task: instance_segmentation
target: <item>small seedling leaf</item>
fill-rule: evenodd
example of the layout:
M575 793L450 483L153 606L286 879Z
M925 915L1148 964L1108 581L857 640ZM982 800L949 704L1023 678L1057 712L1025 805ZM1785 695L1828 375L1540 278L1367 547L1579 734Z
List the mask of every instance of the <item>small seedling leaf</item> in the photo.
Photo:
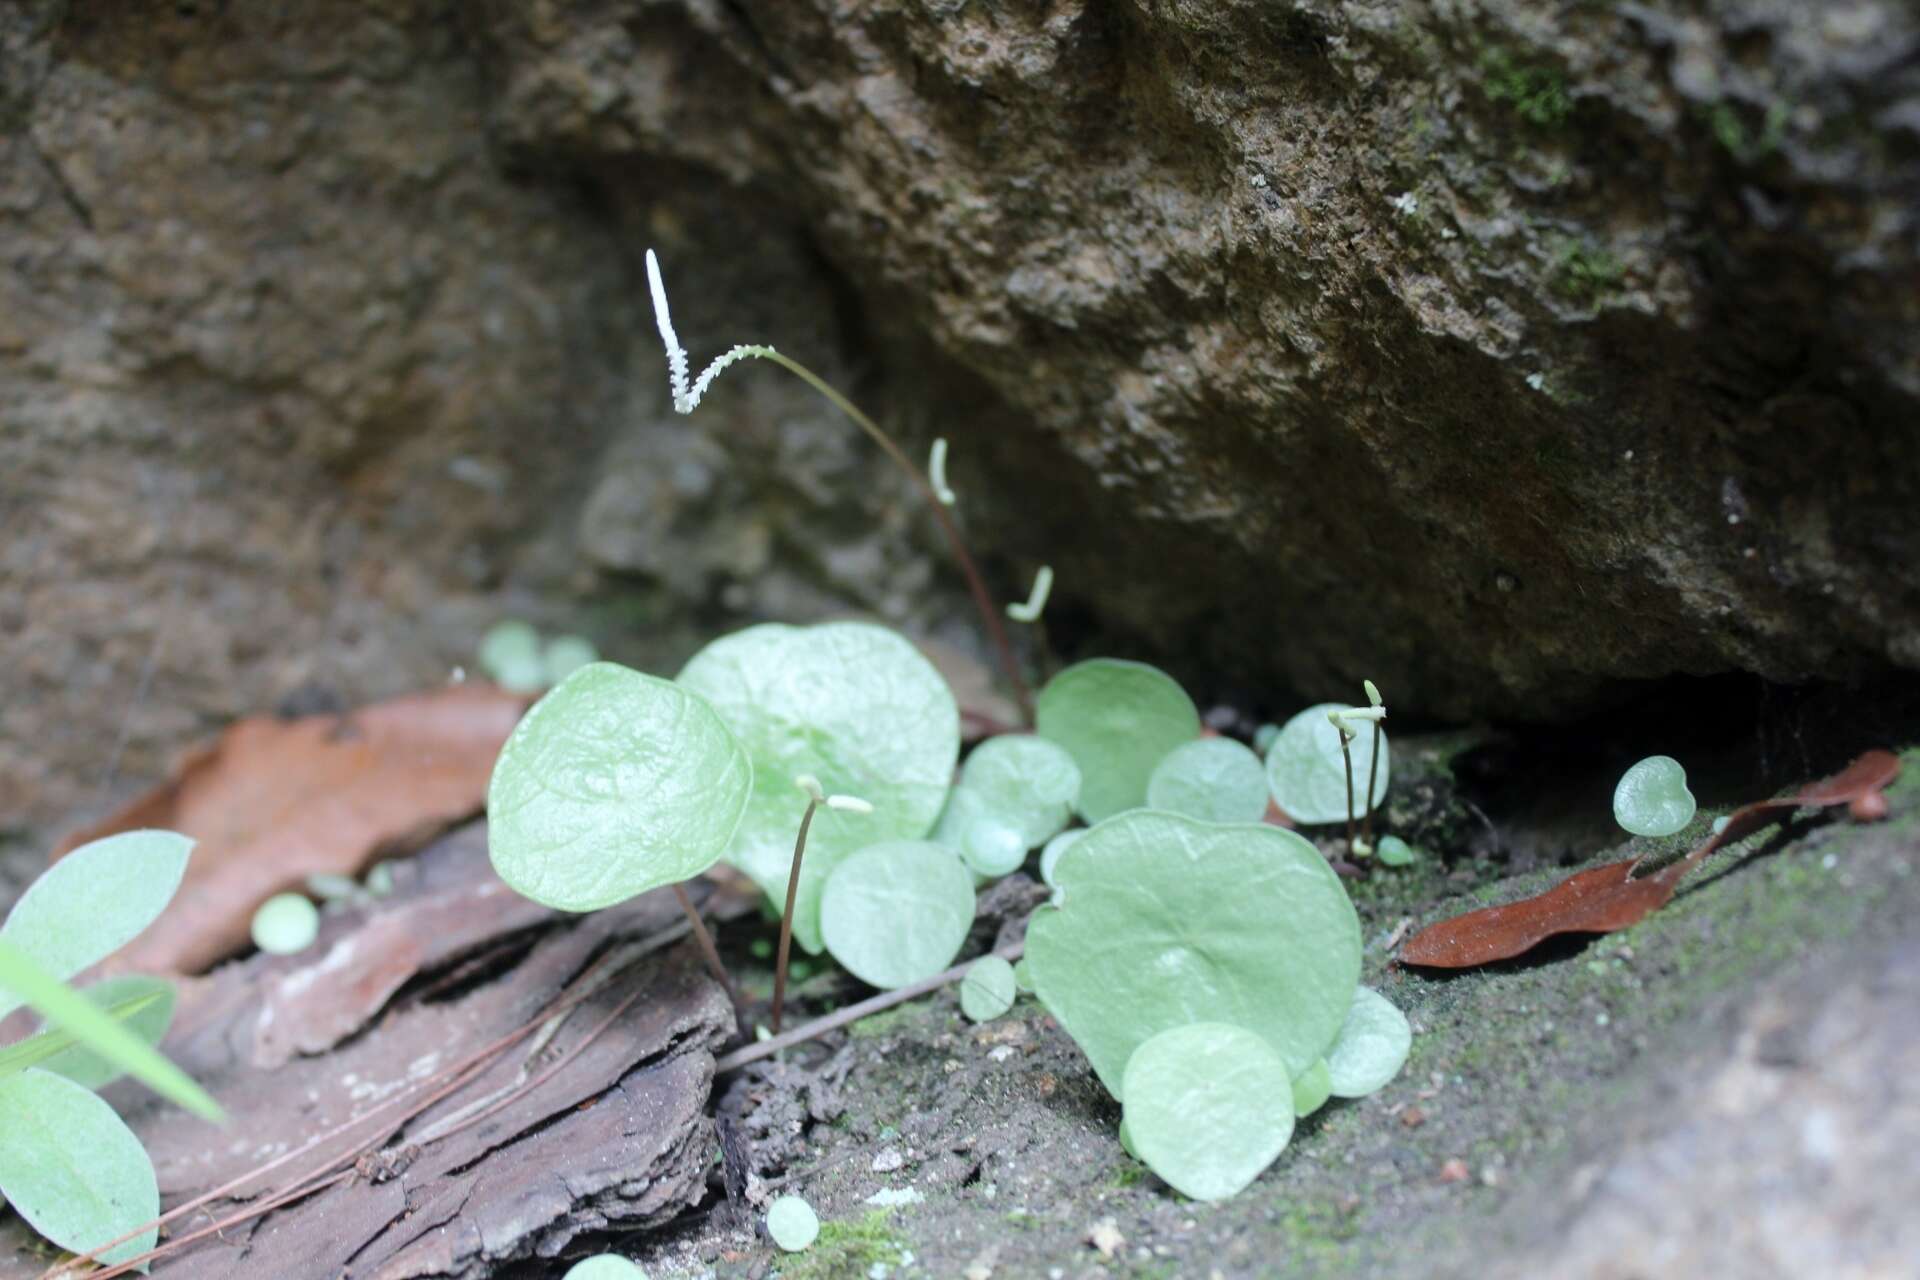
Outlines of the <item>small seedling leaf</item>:
M212 1121L222 1119L218 1105L192 1080L138 1036L92 1002L57 979L9 942L0 938L0 991L9 992L41 1015L50 1026L70 1033L75 1040L178 1104Z
M1102 658L1080 662L1058 673L1041 691L1036 702L1037 733L1067 749L1083 778L1076 809L1091 823L1144 804L1152 770L1168 752L1200 735L1200 717L1191 699L1176 681L1157 668L1138 662Z
M810 1247L818 1237L820 1225L816 1212L805 1199L794 1195L783 1195L774 1200L767 1211L766 1224L768 1233L779 1248L787 1252L800 1252Z
M1377 856L1383 865L1391 867L1401 867L1410 865L1417 860L1418 854L1404 839L1393 835L1387 835L1380 838L1377 848Z
M545 683L557 685L576 670L599 660L598 648L588 639L575 635L561 635L549 640L540 654Z
M1328 720L1328 713L1354 709L1345 703L1322 703L1306 709L1288 720L1272 743L1265 762L1272 798L1293 820L1306 826L1342 822L1348 817L1347 767L1343 759L1339 732ZM1377 805L1389 787L1391 758L1386 735L1380 734L1380 758L1369 805L1367 784L1374 748L1373 729L1363 727L1348 746L1352 771L1353 812L1357 817Z
M318 935L320 920L318 909L304 894L288 892L274 895L261 904L252 919L250 932L255 945L260 951L275 955L295 954L311 946Z
M703 873L719 859L740 822L753 784L753 765L718 715L695 693L675 683L606 662L579 668L530 710L501 750L488 791L489 847L493 865L509 886L542 905L570 911L592 911Z
M1072 755L1057 743L1033 734L1004 734L985 740L969 755L961 771L960 787L979 798L983 810L1018 831L1025 850L1037 847L1063 829L1071 819L1083 780Z
M563 1280L648 1280L647 1273L634 1262L618 1255L602 1254L587 1258L575 1264L565 1273Z
M477 664L495 681L509 688L515 688L514 677L531 676L537 683L541 677L540 638L536 629L527 621L511 619L494 624L482 638L477 653Z
M1218 1023L1196 1023L1163 1031L1144 1042L1129 1058L1124 1075L1123 1122L1138 1157L1173 1188L1198 1201L1227 1199L1246 1187L1287 1147L1295 1121L1292 1090L1286 1066L1265 1038L1240 1026Z
M1292 1081L1292 1100L1296 1118L1303 1118L1316 1112L1332 1095L1330 1070L1327 1060L1321 1059Z
M154 1168L139 1140L106 1102L75 1082L37 1069L0 1079L0 1193L39 1234L61 1247L78 1253L105 1244L159 1215L159 1197ZM158 1230L151 1229L103 1254L102 1262L122 1261L154 1247Z
M1227 737L1210 737L1183 743L1165 756L1155 768L1148 782L1147 806L1180 813L1203 821L1257 823L1264 816L1269 798L1267 776L1260 758L1244 744Z
M99 839L72 851L39 876L18 900L0 930L0 937L29 956L41 968L62 982L97 963L132 940L159 916L182 882L194 841L171 831L139 830ZM0 1017L20 1003L0 994Z
M1353 1098L1366 1096L1387 1084L1403 1067L1411 1047L1412 1033L1408 1019L1386 997L1363 985L1355 990L1351 1007L1326 1060L1330 1092L1335 1096Z
M1686 826L1696 811L1695 799L1687 787L1684 768L1672 757L1657 755L1641 760L1629 768L1618 781L1613 799L1613 812L1618 824L1632 834L1647 837L1662 837L1676 833Z
M998 955L987 955L978 960L967 971L961 983L960 1002L964 1015L975 1022L989 1021L1006 1013L1013 1005L1017 984L1014 966Z
M1150 809L1121 814L1092 828L1060 857L1054 872L1061 905L1035 913L1028 932L1027 957L1038 995L1085 1052L1109 1090L1118 1096L1122 1072L1134 1049L1159 1032L1198 1020L1243 1026L1267 1038L1291 1074L1305 1070L1329 1048L1347 1013L1360 970L1361 946L1358 916L1328 861L1299 835L1266 825L1216 825Z
M964 942L975 913L974 885L968 869L946 847L926 841L887 841L861 849L837 864L822 894L820 921L826 946L838 962L869 985L888 990L928 977L948 967Z
M793 936L810 953L822 950L820 895L836 864L859 848L882 841L919 839L931 830L946 801L959 751L959 714L948 686L931 663L898 633L865 623L842 622L802 628L766 623L720 638L696 654L678 676L679 683L705 697L736 736L753 762L754 784L750 802L726 856L777 902L785 901L796 827L807 800L793 779L812 774L827 792L857 796L873 804L871 815L821 808L812 823L795 905Z

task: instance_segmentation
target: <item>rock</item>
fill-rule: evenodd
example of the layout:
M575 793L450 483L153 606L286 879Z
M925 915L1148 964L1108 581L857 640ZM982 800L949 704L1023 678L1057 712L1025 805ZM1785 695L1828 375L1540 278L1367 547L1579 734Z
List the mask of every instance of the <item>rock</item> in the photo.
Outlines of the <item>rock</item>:
M960 637L961 601L903 484L832 410L776 370L743 366L690 421L669 415L639 256L656 245L696 359L739 341L771 341L854 391L916 451L947 434L963 517L1002 595L1019 596L1041 560L1056 565L1055 639L1155 658L1280 707L1377 680L1409 714L1559 716L1669 673L1845 678L1920 666L1915 223L1920 217L1920 90L1906 61L1920 18L1892 1L1715 0L1697 12L1504 0L1464 8L1333 0L1011 5L617 3L308 5L297 12L145 3L110 15L34 0L0 15L0 216L11 252L0 285L0 812L44 824L160 773L168 750L209 724L316 690L356 704L442 677L508 612L589 632L607 655L669 670L719 625L770 615L800 621L855 607Z

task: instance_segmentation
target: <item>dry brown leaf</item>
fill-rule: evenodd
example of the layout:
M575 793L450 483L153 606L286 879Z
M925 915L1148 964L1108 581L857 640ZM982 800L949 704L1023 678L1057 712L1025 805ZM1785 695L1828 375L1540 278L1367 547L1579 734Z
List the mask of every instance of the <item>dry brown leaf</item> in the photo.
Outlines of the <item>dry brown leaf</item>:
M154 924L111 962L114 969L155 973L189 973L201 971L245 945L254 908L275 892L300 888L313 873L355 875L376 859L412 850L449 825L480 812L495 757L529 701L491 685L465 684L402 697L349 713L284 720L260 716L235 723L214 744L188 754L169 781L93 827L74 834L54 853L56 858L90 840L130 829L158 827L179 831L198 840L178 895Z

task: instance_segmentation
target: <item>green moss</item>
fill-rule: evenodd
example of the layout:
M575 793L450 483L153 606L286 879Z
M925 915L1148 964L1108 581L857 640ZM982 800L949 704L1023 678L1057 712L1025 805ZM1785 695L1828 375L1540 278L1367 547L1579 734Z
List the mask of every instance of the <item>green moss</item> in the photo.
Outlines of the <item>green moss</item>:
M1112 1185L1123 1190L1137 1185L1145 1180L1148 1172L1146 1166L1129 1158L1117 1166L1110 1180Z
M1483 90L1492 102L1507 104L1522 121L1541 128L1553 128L1564 124L1573 112L1574 104L1564 76L1555 68L1521 63L1505 50L1494 48L1485 51L1480 60Z
M865 1275L876 1264L891 1266L898 1264L909 1248L890 1231L891 1209L875 1209L859 1219L823 1222L816 1242L801 1254L782 1254L778 1260L778 1274L785 1280L842 1280L846 1277Z
M894 1034L916 1019L916 1013L909 1003L874 1014L855 1022L849 1030L853 1038L872 1038Z
M1625 277L1625 266L1605 248L1564 237L1558 243L1554 251L1551 280L1554 288L1564 296L1577 301L1592 302L1617 288Z
M1775 102L1768 107L1757 129L1749 129L1736 105L1723 99L1706 108L1704 114L1707 125L1717 143L1742 164L1754 164L1777 149L1784 135L1791 107L1785 102Z

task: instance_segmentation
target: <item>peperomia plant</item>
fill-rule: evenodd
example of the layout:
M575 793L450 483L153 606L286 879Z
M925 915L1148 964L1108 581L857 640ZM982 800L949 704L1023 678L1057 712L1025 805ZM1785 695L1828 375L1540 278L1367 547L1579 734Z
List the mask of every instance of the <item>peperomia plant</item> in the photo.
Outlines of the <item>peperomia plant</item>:
M1082 779L1076 810L1091 823L1144 804L1152 772L1169 751L1200 736L1199 714L1187 692L1167 674L1144 663L1098 657L1068 667L1049 680L1036 701L1036 732L1064 747L1079 767Z
M1696 811L1696 801L1687 786L1685 769L1671 756L1657 755L1639 761L1628 769L1618 782L1613 798L1613 810L1617 823L1631 834L1650 837L1668 836L1682 830L1692 819Z
M158 1191L152 1164L134 1133L91 1091L129 1072L165 1096L212 1120L221 1114L210 1097L152 1047L165 1034L172 1010L172 987L153 978L111 977L76 993L64 981L100 962L146 929L178 888L193 842L169 831L134 831L95 841L67 855L29 886L0 928L0 1017L25 1004L46 1019L46 1029L0 1052L0 1193L36 1231L63 1248L83 1252L129 1237L101 1255L108 1262L128 1259L153 1246L155 1230L129 1234L159 1214Z

